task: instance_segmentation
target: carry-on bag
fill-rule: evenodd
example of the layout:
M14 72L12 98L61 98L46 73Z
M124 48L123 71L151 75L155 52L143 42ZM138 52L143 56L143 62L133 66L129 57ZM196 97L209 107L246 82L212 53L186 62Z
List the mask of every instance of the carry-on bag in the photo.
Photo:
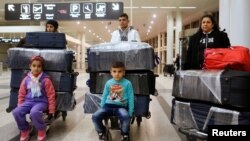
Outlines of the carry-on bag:
M56 92L56 110L59 111L71 111L75 108L76 102L74 95L72 92Z
M27 32L26 34L24 47L27 48L39 48L44 49L42 48L59 49L66 49L66 43L67 45L66 37L64 33L50 32Z

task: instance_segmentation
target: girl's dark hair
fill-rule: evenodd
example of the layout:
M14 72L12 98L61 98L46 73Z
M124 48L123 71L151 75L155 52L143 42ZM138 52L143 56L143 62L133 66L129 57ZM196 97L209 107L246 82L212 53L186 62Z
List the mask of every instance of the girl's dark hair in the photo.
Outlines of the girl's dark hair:
M124 68L125 70L125 66L123 62L118 62L120 61L116 62L113 62L112 67L113 68Z
M202 16L202 18L200 20L200 24L198 32L202 32L201 26L203 18L204 20L204 18L208 18L213 22L211 23L215 26L213 26L213 30L217 30L218 31L220 29L217 23L213 17L212 15L206 15Z

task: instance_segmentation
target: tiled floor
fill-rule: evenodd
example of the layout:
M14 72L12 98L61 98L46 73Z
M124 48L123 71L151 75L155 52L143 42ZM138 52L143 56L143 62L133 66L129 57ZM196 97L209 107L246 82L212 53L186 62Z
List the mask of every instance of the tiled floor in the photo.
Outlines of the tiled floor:
M179 134L175 127L170 123L170 119L171 103L172 98L171 93L173 78L160 76L157 79L156 87L159 93L158 97L154 96L151 96L152 100L150 106L151 118L149 119L143 118L143 122L139 128L136 124L131 125L131 141L183 141L186 139L181 135ZM89 76L85 73L80 71L80 74L77 79L77 83L78 87L75 92L75 96L78 102L76 107L73 111L69 111L66 120L58 119L52 123L50 130L47 136L47 140L52 141L97 141L98 139L92 123L90 114L84 114L83 109L84 98L84 94L89 90L85 83ZM8 107L9 97L9 90L10 72L4 72L0 77L0 133L1 141L9 141L7 140L15 141L19 140L18 136L19 132L13 118L11 113L8 113L4 110ZM117 130L111 130L112 138L113 141L120 141L120 132ZM36 141L36 135L30 140L32 141Z

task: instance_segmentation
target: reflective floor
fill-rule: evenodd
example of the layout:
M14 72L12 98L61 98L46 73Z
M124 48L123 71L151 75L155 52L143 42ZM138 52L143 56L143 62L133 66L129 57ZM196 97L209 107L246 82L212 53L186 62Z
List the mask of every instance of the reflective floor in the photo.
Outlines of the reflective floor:
M160 75L157 79L156 87L159 93L159 96L151 96L152 101L150 102L150 106L151 118L149 119L143 118L141 126L137 126L136 122L132 125L130 131L131 137L131 141L186 141L185 137L179 133L176 127L170 123L171 107L171 102L172 98L171 93L173 77L165 77ZM61 117L53 122L47 136L47 141L97 141L98 137L93 126L90 114L84 114L83 109L84 98L84 94L89 90L85 83L89 76L85 73L79 70L80 74L77 79L77 85L78 87L75 92L75 96L77 101L77 106L73 111L69 111L65 121L63 121ZM19 141L19 131L11 113L8 113L4 110L8 107L9 98L9 94L10 72L5 72L0 75L0 141ZM121 136L119 130L111 130L112 140L115 141L120 141ZM31 141L36 141L36 134L31 139Z

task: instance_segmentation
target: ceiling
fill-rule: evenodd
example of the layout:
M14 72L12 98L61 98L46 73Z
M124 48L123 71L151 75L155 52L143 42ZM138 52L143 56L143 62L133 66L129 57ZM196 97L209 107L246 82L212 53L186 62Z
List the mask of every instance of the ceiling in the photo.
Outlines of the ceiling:
M53 2L124 2L124 12L130 16L130 24L134 26L139 32L142 40L145 40L154 36L161 32L166 31L167 12L168 13L172 12L173 15L175 15L177 11L180 11L182 16L183 25L187 24L194 20L197 20L202 15L206 12L212 12L218 10L219 4L219 0L83 0L79 1L73 0L1 0L0 9L0 25L18 25L22 24L27 25L40 25L40 22L32 21L27 22L13 21L4 21L4 3L20 3ZM60 27L60 32L64 32L74 37L79 37L77 36L85 32L86 42L90 44L94 44L102 42L108 42L111 37L111 32L118 28L118 20L114 20L112 21L59 21ZM196 7L194 8L185 8L183 9L179 7ZM152 24L149 22L153 20L155 22ZM150 25L151 27L150 32L148 32ZM155 13L156 17L152 18Z

